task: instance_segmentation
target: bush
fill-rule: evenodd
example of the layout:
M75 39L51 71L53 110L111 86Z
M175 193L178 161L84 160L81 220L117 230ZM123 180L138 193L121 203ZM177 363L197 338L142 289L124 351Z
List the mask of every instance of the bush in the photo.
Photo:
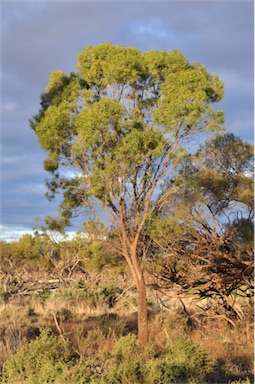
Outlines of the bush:
M167 345L163 357L155 369L161 373L161 382L163 383L167 382L180 383L199 383L211 369L208 357L207 352L200 348L191 338L185 336L179 338L173 343Z
M41 329L40 336L19 348L15 354L9 356L3 367L3 383L10 384L43 384L47 383L62 384L67 383L66 378L68 367L66 360L67 354L66 346L61 339L55 336L47 329Z
M122 361L119 365L115 364L111 368L107 370L102 379L102 384L128 384L132 383L141 384L145 383L144 379L143 370L143 365L141 359L137 358L133 360L130 359Z
M95 290L87 288L78 289L77 287L72 287L70 288L64 289L63 291L57 292L53 295L55 300L59 300L63 302L69 307L75 308L77 306L81 303L83 303L87 305L95 308L99 300L98 296L99 296Z
M93 372L93 370L90 365L88 361L86 364L82 365L76 365L73 369L70 376L70 381L69 379L68 383L73 384L93 384L99 383L97 375Z
M135 335L133 334L129 334L126 336L122 337L117 341L115 346L113 349L112 354L118 359L116 360L128 359L128 358L132 359L137 355L141 355L142 350L141 346L137 344L137 339Z
M229 384L251 384L251 382L248 377L244 380L241 379L229 382Z
M101 382L106 384L127 384L131 383L142 384L187 383L201 383L206 374L210 370L210 366L206 352L199 347L193 340L187 337L181 337L176 342L167 345L164 351L157 353L153 347L149 346L145 349L136 343L136 337L130 334L127 336L123 337L118 340L112 352L112 360L110 366L103 375Z
M122 291L117 285L113 284L110 284L103 287L100 294L102 301L107 304L109 308L115 307L114 306L118 295L122 293Z

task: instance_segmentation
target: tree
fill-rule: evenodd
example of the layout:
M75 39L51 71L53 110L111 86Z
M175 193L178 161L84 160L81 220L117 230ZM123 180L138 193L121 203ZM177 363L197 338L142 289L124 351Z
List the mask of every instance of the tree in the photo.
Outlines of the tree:
M209 299L209 305L206 309L206 314L212 316L224 316L232 325L236 319L246 320L246 316L235 298L239 295L248 299L250 313L254 313L251 301L253 289L253 250L254 234L253 169L253 146L249 143L245 143L231 133L214 139L210 139L199 149L195 155L187 157L173 183L179 185L178 189L166 199L160 217L155 220L151 229L151 236L158 246L162 261L157 260L158 265L162 265L159 273L153 272L157 282L156 287L166 295L180 297L190 294L200 299ZM165 185L165 189L173 190L173 186Z
M94 47L88 46L78 56L77 72L66 75L60 70L52 72L46 92L41 95L41 109L31 120L31 126L38 137L41 147L49 153L43 167L52 174L52 180L47 182L50 199L58 192L63 191L63 201L60 206L62 225L68 224L72 216L82 209L86 209L98 217L102 216L105 223L108 219L121 233L121 248L117 249L125 259L135 280L138 294L138 341L145 346L148 336L147 304L144 271L148 245L145 241L144 229L159 202L155 199L160 183L175 171L177 165L185 156L185 144L193 139L197 134L208 131L218 131L222 129L223 112L212 109L212 103L220 101L223 96L223 84L217 76L210 75L204 66L198 63L190 64L185 56L178 50L142 52L134 48L115 45L107 42Z

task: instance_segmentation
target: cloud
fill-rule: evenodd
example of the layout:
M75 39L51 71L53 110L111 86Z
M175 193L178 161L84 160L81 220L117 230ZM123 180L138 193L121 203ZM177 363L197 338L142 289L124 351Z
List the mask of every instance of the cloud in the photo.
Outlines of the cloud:
M160 21L156 19L151 19L147 20L145 19L143 20L138 20L134 22L130 29L129 36L131 37L135 35L141 36L140 35L144 36L148 38L154 37L159 38L163 38L169 35L167 31L162 25Z
M5 102L7 103L3 103L1 107L2 111L2 113L8 113L13 112L16 108L17 107L16 103L12 102Z
M0 241L11 242L16 241L20 238L25 234L28 233L32 234L33 232L30 227L23 227L9 226L11 227L5 226L0 226Z

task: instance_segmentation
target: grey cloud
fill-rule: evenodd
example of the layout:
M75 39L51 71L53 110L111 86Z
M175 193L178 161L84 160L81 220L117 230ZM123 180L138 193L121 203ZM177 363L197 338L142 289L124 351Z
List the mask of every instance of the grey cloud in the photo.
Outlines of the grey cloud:
M34 18L30 17L29 22L26 21L29 16L29 8L26 20L14 26L5 32L3 43L3 50L4 64L8 62L8 68L15 72L17 76L21 77L23 81L28 79L38 85L42 85L42 79L46 84L48 74L57 67L67 71L73 70L75 66L77 53L86 45L100 42L113 37L114 29L112 23L114 19L118 20L118 13L113 4L111 5L104 5L105 12L98 12L98 3L88 3L65 3L61 4L51 3L47 3L47 7L42 8L41 13Z

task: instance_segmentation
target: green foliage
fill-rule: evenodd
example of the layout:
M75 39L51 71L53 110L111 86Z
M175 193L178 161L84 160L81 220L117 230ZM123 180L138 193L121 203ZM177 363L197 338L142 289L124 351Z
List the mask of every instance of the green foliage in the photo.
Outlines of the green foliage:
M152 384L157 383L202 383L205 376L211 368L207 353L203 350L191 339L187 337L181 337L174 342L168 344L162 356L157 359L151 360L147 363L146 370L148 377L148 383Z
M68 307L69 306L73 308L81 303L94 307L99 303L99 295L97 291L95 289L86 287L82 289L78 289L74 287L75 288L68 288L62 291L63 292L56 293L55 298L60 300L64 300L64 301Z
M153 191L169 170L183 160L182 142L195 134L207 130L220 131L223 120L222 112L212 109L211 103L220 101L223 96L223 84L217 77L208 73L205 67L197 63L191 64L179 50L142 52L135 48L116 45L107 42L94 47L88 46L78 55L77 72L67 75L60 71L54 71L50 76L47 91L42 95L41 108L38 114L32 118L31 125L39 139L40 144L49 154L43 166L53 175L52 181L47 184L52 198L61 189L65 195L60 208L64 218L63 225L68 224L72 212L81 207L88 206L94 211L94 201L100 201L101 207L113 218L120 217L121 200L126 202L126 217L135 216L134 207L143 213L146 197L151 198ZM61 170L67 167L71 170L70 177ZM133 200L137 199L136 206L128 203Z
M251 382L248 377L244 380L240 379L239 380L229 381L229 384L251 384Z
M115 358L115 362L105 373L102 378L102 383L107 383L116 384L121 383L126 384L134 382L135 383L140 383L144 382L143 370L142 347L138 345L136 339L135 335L129 334L129 335L121 337L117 342L113 350L112 354Z
M103 244L101 241L93 241L87 248L84 255L86 260L85 264L87 269L89 270L96 271L100 271L105 265L110 264L112 260L108 257Z
M182 128L182 134L187 134L195 126L208 129L212 131L220 129L224 119L223 113L213 111L212 107L210 106L209 102L221 100L223 93L223 84L216 76L211 76L207 73L206 68L199 64L195 64L192 66L189 65L174 72L170 72L161 88L164 97L155 114L156 121L164 126L171 126L173 132L180 133L180 125ZM203 116L211 117L207 121ZM178 120L179 125L175 124Z
M134 334L130 334L128 335L123 337L118 340L113 350L112 354L118 359L131 358L132 356L136 356L140 354L142 350L142 349L137 342L136 336Z
M104 375L102 379L102 383L107 384L122 384L120 383L126 384L135 383L140 384L144 383L143 370L143 364L141 359L138 358L134 359L123 360L118 366L117 364L113 366L109 369L107 371Z
M109 383L113 384L124 383L145 383L149 384L164 383L201 383L206 375L210 370L210 365L207 353L203 350L194 342L189 338L185 337L181 337L171 344L169 343L161 354L156 352L153 348L149 346L145 349L137 344L135 336L130 334L119 339L116 344L112 352L116 362L110 366L103 375L102 379L102 383Z
M171 372L172 377L175 382L189 382L196 383L203 379L206 373L208 373L210 369L209 359L207 353L203 350L191 339L185 336L179 338L173 343L168 345L165 352L165 365Z
M5 363L3 369L3 383L10 384L32 384L36 383L41 384L49 383L60 384L68 383L66 379L68 368L67 360L68 355L67 351L67 347L60 338L58 338L51 334L49 330L45 329L41 329L41 333L39 337L20 347L15 354L10 356Z
M14 269L16 273L21 270L25 266L27 270L40 270L44 269L46 271L50 270L53 267L52 262L58 260L60 257L60 249L58 244L52 241L47 234L40 234L36 231L33 235L29 234L25 234L18 240L14 241L10 243L3 243L1 246L1 253L0 255L1 265L4 266L6 271L10 269L10 262L12 265L12 270Z
M39 295L42 300L42 301L46 301L48 298L49 300L49 298L51 294L51 290L47 287L44 287L40 290Z
M79 365L74 366L70 374L68 383L77 384L97 384L99 383L98 374L93 371L93 366L92 368L90 364L88 360L84 365L84 363Z
M118 83L131 84L140 79L143 73L143 64L141 58L141 52L134 48L129 47L115 46L109 42L94 47L88 46L78 55L78 62L77 66L85 81L91 86L99 86L104 89L110 84Z
M83 223L82 228L79 233L81 234L84 233L87 238L91 240L102 240L107 237L108 231L108 230L106 226L98 219L93 220L89 218L88 218L87 222Z
M101 287L100 297L101 296L103 300L103 301L107 303L109 307L109 308L113 307L116 301L117 296L122 293L122 291L119 287L119 286L113 283L114 284L105 285L107 286Z
M155 217L155 219L151 220L150 226L149 226L147 230L149 235L156 243L162 247L166 246L169 242L170 240L183 233L183 227L178 217L175 217L169 214L170 215L165 215L163 219L159 217Z
M252 209L254 204L253 201L253 176L254 168L253 159L254 149L253 144L242 142L242 140L232 134L226 134L223 136L207 140L204 146L201 146L196 156L196 160L200 167L199 173L200 187L204 189L204 194L209 196L210 199L219 210L228 206L233 201L244 204L248 208Z
M37 234L33 235L29 234L24 234L18 241L11 246L14 255L21 260L24 259L35 260L39 260L43 257L44 257L46 252L49 248L49 244L50 240L44 236L42 235Z

